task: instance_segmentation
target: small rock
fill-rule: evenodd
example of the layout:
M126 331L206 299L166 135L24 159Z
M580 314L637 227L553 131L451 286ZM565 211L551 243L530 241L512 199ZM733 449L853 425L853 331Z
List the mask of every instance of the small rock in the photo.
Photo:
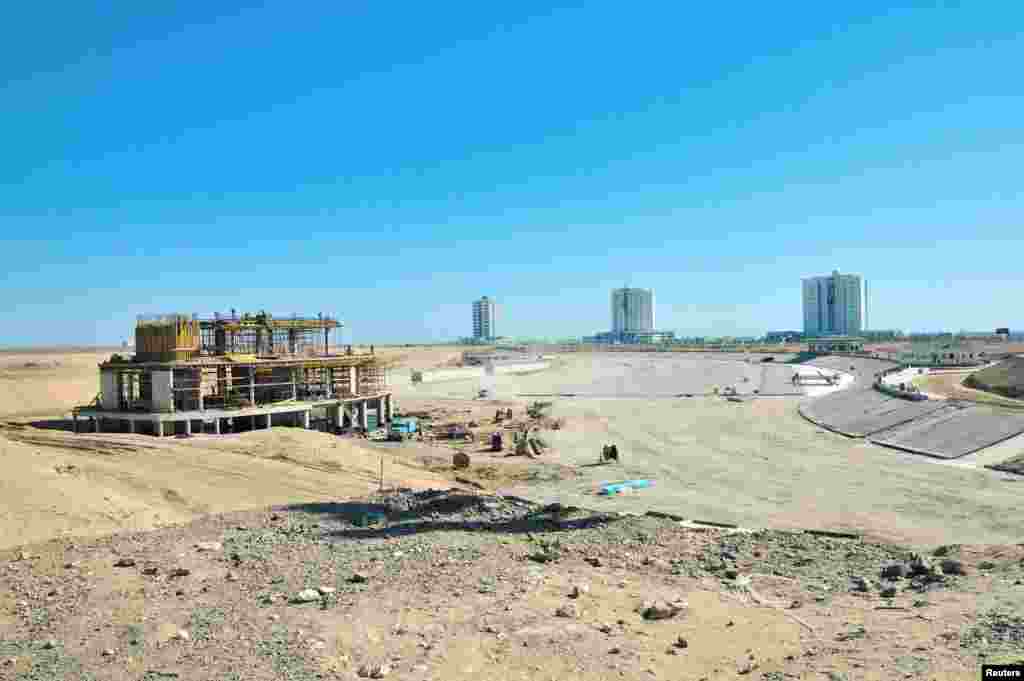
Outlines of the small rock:
M680 635L673 644L674 647L680 649L684 649L688 648L688 640Z
M579 607L574 603L568 603L557 608L555 612L555 616L574 619L579 617Z
M184 629L179 629L172 637L172 639L177 640L185 641L189 641L191 637L189 631Z
M280 620L280 615L276 614L272 614L267 618L272 621L276 621Z
M906 576L907 572L907 568L902 562L896 561L890 561L882 565L880 572L880 577L887 580L900 579Z
M58 644L56 640L51 639L44 642L43 648L48 650L55 649Z
M926 575L934 573L934 569L930 562L925 556L918 554L912 554L910 559L907 564L907 567L911 576Z
M733 627L735 624L736 623L732 620L730 620L726 623L726 627Z
M746 660L742 660L737 663L737 673L741 675L746 675L757 669L759 666L755 659L747 659ZM753 658L752 654L750 658Z
M390 673L390 668L387 664L369 663L365 663L359 668L357 673L359 677L363 678L380 679Z
M978 563L978 570L991 570L997 567L995 563L991 561L986 560Z
M572 589L569 595L570 598L577 599L586 594L590 592L590 588L588 584L581 583L579 584L573 585Z
M21 551L18 555L17 559L23 561L33 560L34 556L32 554L26 551Z
M153 576L158 574L158 568L155 566L147 566L141 570L141 574L148 576Z
M318 593L322 596L326 596L334 594L337 590L333 587L325 586L321 586L317 587Z
M870 590L870 586L866 579L860 576L852 576L850 579L851 591L858 592L867 592Z
M195 546L198 552L212 552L221 551L223 547L220 542L212 542L198 542Z
M190 575L190 570L186 568L178 567L173 570L169 575L174 578L184 577Z
M949 558L942 560L940 566L943 574L950 575L962 575L967 574L961 561Z
M599 557L590 557L583 559L593 567L601 567L603 564Z
M597 626L599 631L606 634L610 634L613 630L612 625L607 623L602 623Z
M801 608L803 604L802 601L801 601L797 599L793 599L789 605L789 609L797 609Z
M104 649L102 652L102 656L107 657L111 657L115 655L115 651L112 649L107 648L109 649Z
M356 572L351 575L348 581L351 583L365 583L368 581L368 577L364 574Z
M291 598L293 603L306 603L319 601L321 597L319 592L314 589L304 589Z
M114 567L130 567L135 566L136 562L133 558L124 557L119 559L114 563Z
M640 609L642 617L647 620L657 620L666 619L674 617L684 609L686 603L678 602L671 603L664 601L652 601L643 603Z
M226 581L231 582L236 582L239 578L235 572L228 570L225 577Z
M614 655L620 654L621 652L621 648L616 646L610 649L609 649L608 653Z
M729 568L724 571L724 576L728 579L735 580L739 575L739 571L733 568Z
M12 666L16 664L17 662L17 658L12 657L4 660L4 666Z
M75 562L68 562L63 565L64 569L72 569L77 568L78 564Z

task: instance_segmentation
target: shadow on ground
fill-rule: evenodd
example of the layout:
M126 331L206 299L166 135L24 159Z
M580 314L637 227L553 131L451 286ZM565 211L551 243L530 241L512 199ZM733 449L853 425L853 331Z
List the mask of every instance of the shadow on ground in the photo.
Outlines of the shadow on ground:
M409 495L398 497L397 501L386 499L379 502L345 502L297 504L279 508L283 511L293 511L322 516L339 524L337 528L327 528L326 536L339 539L359 539L392 538L436 531L489 532L503 534L523 534L585 529L607 525L622 517L558 504L543 506L523 501L481 496L469 493L432 490L416 494L411 505Z
M28 424L33 427L39 429L65 431L70 432L74 432L74 421L71 419L49 419L47 420L41 420L33 421ZM83 430L87 429L88 423L81 424Z

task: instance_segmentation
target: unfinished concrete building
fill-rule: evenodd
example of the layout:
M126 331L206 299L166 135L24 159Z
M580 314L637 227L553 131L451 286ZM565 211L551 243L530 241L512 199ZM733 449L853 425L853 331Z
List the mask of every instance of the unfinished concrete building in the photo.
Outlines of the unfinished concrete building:
M139 317L136 328L134 357L115 356L100 365L100 393L92 404L73 410L76 432L81 419L88 419L89 430L113 429L126 432L144 432L158 435L235 432L284 425L332 431L350 429L370 430L391 419L391 399L384 366L372 353L331 352L330 333L342 324L331 317L275 317L266 313L238 315L234 313L206 318L179 314Z

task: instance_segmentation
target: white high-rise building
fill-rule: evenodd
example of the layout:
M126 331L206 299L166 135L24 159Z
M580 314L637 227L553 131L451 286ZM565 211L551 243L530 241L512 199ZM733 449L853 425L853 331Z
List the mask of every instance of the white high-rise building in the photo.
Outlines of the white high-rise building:
M473 302L473 339L488 340L496 337L495 329L496 305L493 299L489 299L487 295Z
M653 290L634 288L621 288L611 291L612 335L617 335L653 332L655 327L654 320L654 297Z
M804 322L804 334L811 336L840 335L858 335L862 330L862 278L858 275L844 275L834 270L832 275L804 278L802 291Z

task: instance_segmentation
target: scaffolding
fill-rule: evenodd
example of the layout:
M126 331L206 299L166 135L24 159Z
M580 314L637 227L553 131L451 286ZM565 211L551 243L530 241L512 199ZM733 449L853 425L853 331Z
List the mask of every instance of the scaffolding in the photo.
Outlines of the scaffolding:
M386 388L386 373L384 368L380 363L374 362L358 367L358 390L359 394L375 394L383 392Z
M294 314L289 317L276 317L266 312L237 314L234 310L229 314L215 313L209 317L177 313L157 315L139 315L136 327L136 361L188 361L199 357L238 356L259 358L327 355L330 347L330 332L343 326L336 318L321 314L315 316Z

